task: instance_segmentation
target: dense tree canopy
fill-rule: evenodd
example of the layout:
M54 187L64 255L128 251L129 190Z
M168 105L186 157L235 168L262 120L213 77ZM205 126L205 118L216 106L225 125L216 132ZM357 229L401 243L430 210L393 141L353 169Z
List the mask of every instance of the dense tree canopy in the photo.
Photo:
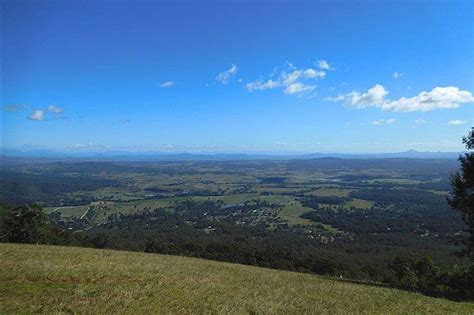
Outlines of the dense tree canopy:
M66 231L62 231L60 230L50 223L46 214L40 205L27 205L11 208L1 205L0 208L0 242L27 243L65 244L75 244Z
M47 216L46 215L40 206L36 206L23 206L11 209L6 209L2 214L2 231L1 239L6 241L18 243L29 243L38 242L43 232L43 228L48 224Z
M449 203L452 207L461 212L464 220L467 225L470 237L467 243L467 254L472 256L474 245L474 153L470 152L460 156L459 160L461 163L461 170L452 176L452 185L453 191ZM474 150L474 128L472 128L468 136L463 138L463 142L468 150Z

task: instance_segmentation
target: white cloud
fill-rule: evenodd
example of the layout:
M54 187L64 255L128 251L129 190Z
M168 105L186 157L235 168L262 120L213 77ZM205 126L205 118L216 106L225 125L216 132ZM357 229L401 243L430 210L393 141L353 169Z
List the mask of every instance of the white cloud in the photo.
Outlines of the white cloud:
M40 121L46 120L45 119L48 114L49 115L55 115L52 117L57 118L61 117L60 114L64 113L64 109L58 107L58 106L51 104L45 109L37 109L32 111L31 113L27 118L31 120Z
M452 120L447 123L450 125L462 125L467 123L467 121L459 120Z
M423 112L440 109L449 109L458 108L461 104L474 102L474 98L471 92L462 90L457 87L452 86L446 87L436 87L429 92L424 91L413 97L408 98L404 97L393 101L384 99L388 92L382 85L377 84L364 93L354 91L350 93L327 99L333 101L340 101L350 106L358 108L375 107L380 108L385 111L402 112L408 112L421 111Z
M306 68L308 69L295 70L289 73L283 72L282 72L280 77L283 84L286 86L290 85L297 82L298 80L303 79L310 79L323 78L327 75L325 71L318 71L312 68Z
M350 106L353 106L357 108L376 107L382 105L384 101L384 97L389 93L381 84L376 84L366 92L362 93L354 91L350 93L332 98L328 100L336 101L340 101Z
M457 87L451 86L449 87L436 87L429 92L424 91L413 97L409 98L402 97L398 100L385 103L383 107L384 110L400 112L423 111L429 111L439 109L447 109L458 108L461 104L474 102L474 98L470 92L461 90Z
M34 110L28 117L28 119L38 121L43 121L44 119L44 111L42 110Z
M313 79L314 78L321 78L321 79L325 78L326 74L326 72L324 71L318 71L312 68L307 68L309 69L304 70L303 75L305 78Z
M234 64L232 64L230 69L220 73L216 76L216 80L222 83L223 84L227 84L232 77L237 73L238 69Z
M165 81L167 82L162 82L164 83L160 84L160 88L169 88L175 85L176 83L173 81Z
M270 80L269 80L265 82L258 81L249 83L246 86L249 92L251 92L255 90L262 90L271 89L275 88L280 87L280 83L272 80L271 78Z
M60 108L55 105L49 105L47 109L47 111L55 114L59 114L64 112L64 109Z
M319 60L317 63L318 67L323 70L335 70L329 63L328 61L324 60Z
M283 70L277 75L275 68L270 77L273 78L266 81L260 80L246 84L246 89L250 92L257 90L265 90L269 89L282 88L285 94L294 94L301 95L306 92L314 90L316 87L312 82L317 79L324 79L327 71L317 70L313 68L299 69L289 62L287 65L287 71ZM277 78L273 79L276 75Z
M393 74L393 78L396 79L402 78L405 74L404 73L394 72Z
M388 119L381 119L373 121L372 124L377 125L391 125L395 123L396 121L396 119L392 118Z
M417 124L425 124L426 122L426 120L422 119L416 119L415 122Z
M306 85L302 83L298 82L294 83L293 83L287 86L284 91L285 94L300 94L304 92L314 90L315 88L315 86L310 85Z

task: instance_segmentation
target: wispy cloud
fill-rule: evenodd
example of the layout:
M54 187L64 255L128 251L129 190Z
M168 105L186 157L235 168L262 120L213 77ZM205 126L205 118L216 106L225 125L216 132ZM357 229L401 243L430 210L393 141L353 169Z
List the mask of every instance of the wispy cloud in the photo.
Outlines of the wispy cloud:
M331 66L329 62L325 60L318 60L317 63L318 67L323 70L335 70L335 68Z
M43 121L44 119L44 114L45 114L44 110L34 110L27 118L31 120L38 121Z
M467 123L467 121L459 120L452 120L447 123L450 125L462 125Z
M309 85L298 82L294 83L293 83L287 86L284 91L285 94L301 94L308 91L314 90L316 87L313 85Z
M324 79L326 75L326 71L322 70L318 70L310 67L305 69L303 68L299 69L292 64L288 62L286 69L277 73L276 67L268 80L259 80L245 84L249 93L258 90L263 90L281 88L285 94L292 94L301 95L306 92L314 90L317 87L312 83L317 79Z
M420 111L425 112L440 109L450 109L457 108L462 104L474 102L474 98L471 92L463 90L453 86L445 87L436 87L428 92L424 91L413 97L403 97L397 100L389 100L384 98L389 93L382 85L377 84L366 92L362 93L355 91L347 94L329 98L330 101L340 101L350 106L358 108L375 107L380 108L385 111L402 112L409 112Z
M426 122L426 120L422 119L416 119L415 122L417 124L425 124Z
M172 87L177 83L173 81L165 81L167 82L162 82L164 83L160 84L160 88L168 88Z
M49 105L47 109L47 111L55 114L60 114L64 112L64 109L57 107L59 106L53 105Z
M382 119L376 120L371 123L374 125L391 125L395 123L396 121L396 119L392 118L388 119Z
M395 79L399 79L403 77L405 74L403 73L398 72L394 72L393 74L393 78Z
M237 66L233 64L232 64L230 69L227 70L220 73L216 76L216 80L221 83L223 84L227 84L229 82L231 78L235 76L238 70Z
M248 83L246 86L249 92L251 92L255 90L264 90L276 88L281 86L281 84L280 82L269 79L268 81L264 82L259 81Z
M61 108L55 105L51 104L45 109L34 109L26 118L30 120L38 121L42 121L46 120L48 114L50 117L57 118L63 118L65 117L61 115L64 113L64 109Z
M286 142L276 141L275 144L277 147L287 147L288 145Z

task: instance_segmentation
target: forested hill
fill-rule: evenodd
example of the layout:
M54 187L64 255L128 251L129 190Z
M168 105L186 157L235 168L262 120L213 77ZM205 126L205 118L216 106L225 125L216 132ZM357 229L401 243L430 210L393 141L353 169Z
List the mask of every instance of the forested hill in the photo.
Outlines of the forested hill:
M468 314L474 312L474 303L453 302L443 299L433 298L414 293L381 287L358 284L312 275L182 257L139 253L69 247L34 245L0 244L0 256L2 261L0 295L0 313L55 313L59 312L100 313L194 313L377 313L447 313Z

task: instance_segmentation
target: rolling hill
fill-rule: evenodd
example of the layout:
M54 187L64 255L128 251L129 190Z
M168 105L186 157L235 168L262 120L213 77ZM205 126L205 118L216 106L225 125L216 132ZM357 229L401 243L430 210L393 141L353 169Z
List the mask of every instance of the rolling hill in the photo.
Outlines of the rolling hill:
M474 303L460 303L425 296L415 293L380 287L357 284L312 275L182 257L82 248L34 245L0 244L0 313L62 312L99 313L309 313L462 313L474 313Z

